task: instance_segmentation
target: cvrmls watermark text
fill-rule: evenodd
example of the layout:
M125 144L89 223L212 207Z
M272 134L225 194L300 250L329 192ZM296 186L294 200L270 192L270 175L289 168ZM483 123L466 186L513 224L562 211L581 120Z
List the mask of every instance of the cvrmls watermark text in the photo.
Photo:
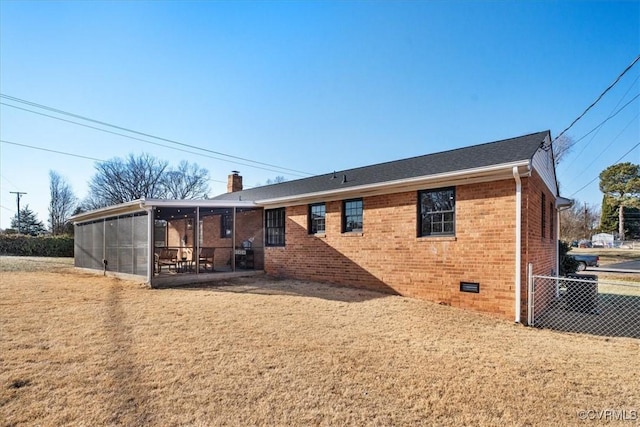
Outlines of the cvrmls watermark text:
M637 409L609 409L594 409L578 410L577 415L580 420L601 421L638 421L640 418Z

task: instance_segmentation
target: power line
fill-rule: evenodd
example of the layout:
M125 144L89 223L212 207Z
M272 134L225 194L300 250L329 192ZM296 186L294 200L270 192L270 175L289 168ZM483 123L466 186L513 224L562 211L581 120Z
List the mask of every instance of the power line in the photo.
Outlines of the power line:
M583 113L578 116L570 125L557 135L554 141L556 140L569 130L576 123L594 106L595 106L610 89L613 88L624 75L628 71L640 60L640 55L638 55L630 65L626 67L620 75L600 94L596 100L583 111Z
M151 141L125 134L104 129L55 116L2 102L0 104L5 106L43 116L57 120L96 130L130 139L139 141L153 145L198 156L205 157L226 162L268 171L278 173L284 173L280 170L276 170L258 166L225 159L206 154L195 152ZM286 173L290 175L301 176L301 175L293 173Z
M7 182L13 186L13 187L18 188L18 186L14 183L8 179L3 175L0 175L0 179L1 177L3 181Z
M104 160L86 156L55 150L48 149L40 147L24 144L14 142L0 139L0 142L26 148L55 153L58 154L70 156L85 159L91 160L93 161L104 162ZM208 179L209 181L218 183L227 184L227 182L225 181L213 179ZM247 188L251 188L251 186L247 186ZM5 180L7 179L3 177Z
M28 194L25 192L15 191L17 192L9 192L12 194L16 194L17 210L17 218L18 230L18 234L20 234L21 230L21 223L20 204L20 200L22 196Z
M28 148L38 150L60 154L80 158L101 162L104 162L104 160L76 154L49 149L23 144L18 143L0 139L0 142L4 143Z
M627 124L609 143L597 156L593 156L593 160L589 164L585 166L580 168L581 169L579 173L573 177L574 179L570 182L574 182L580 176L588 170L590 166L594 164L599 159L601 155L605 153L607 149L613 145L613 144L629 127L640 115L639 111Z
M640 73L639 73L622 96L616 104L612 109L608 118L607 119L611 118L623 109L621 109L614 113L619 106L640 78ZM580 156L593 141L603 127L598 127L598 131L594 133L590 140L582 148L578 154L574 156L573 161L566 167L568 168L575 163ZM589 135L589 133L575 141L571 141L569 148L573 147L575 145L584 138ZM625 105L623 108L627 106Z
M92 160L98 162L103 162L106 160L97 159L93 157L83 156L79 154L69 153L64 151L52 150L47 148L37 147L33 145L21 144L16 142L8 141L4 139L0 139L0 142L7 144L16 145L20 147L29 148L33 150L47 151L51 153L61 154L65 156L77 157L83 159ZM222 181L218 179L213 179L209 178L209 181L213 182L217 182L225 185L228 181ZM16 186L3 176L2 178L16 187ZM251 186L246 186L246 188L251 188Z
M8 95L0 93L0 97L16 102L22 103L34 107L69 116L127 132L167 142L185 147L191 148L218 155L247 162L275 168L305 175L314 175L306 172L279 166L242 157L228 154L208 149L166 138L161 137L112 124L73 113L62 110Z
M622 156L620 158L613 162L613 164L616 164L629 154L636 148L640 146L640 142L639 142L635 145L628 151ZM599 178L599 175L598 175L578 190L573 193L568 197L572 197L584 189L592 183L597 179Z
M584 135L575 141L572 145L572 146L582 140L602 126L609 120L617 115L634 101L640 97L640 93L636 95L629 101L623 106L614 113L609 116L604 120Z

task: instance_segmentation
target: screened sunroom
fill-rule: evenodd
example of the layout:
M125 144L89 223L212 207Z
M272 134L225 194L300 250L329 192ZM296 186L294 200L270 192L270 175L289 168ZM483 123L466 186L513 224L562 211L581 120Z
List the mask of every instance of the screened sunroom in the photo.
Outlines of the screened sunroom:
M152 286L200 282L224 275L236 275L262 271L264 267L263 209L252 202L200 200L139 200L109 207L73 216L75 239L75 267L125 275L139 276Z

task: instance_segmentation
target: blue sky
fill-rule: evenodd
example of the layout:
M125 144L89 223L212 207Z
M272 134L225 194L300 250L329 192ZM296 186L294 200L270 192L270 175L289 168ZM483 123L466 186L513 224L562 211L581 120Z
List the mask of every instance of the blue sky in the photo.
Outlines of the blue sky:
M0 91L4 94L194 146L312 174L318 174L487 142L549 129L554 137L573 121L640 53L640 2L519 1L277 2L140 1L42 2L0 1ZM146 152L175 165L184 159L210 170L212 196L223 192L229 171L240 170L246 185L254 185L279 175L294 179L308 175L278 169L266 170L166 148L82 127L4 105L0 107L0 139L103 160ZM602 202L597 180L588 183L640 142L639 98L640 62L567 134L578 140L627 103L632 102L600 128L578 142L571 153L558 167L562 195L595 205ZM15 190L25 192L20 205L28 204L46 224L49 197L49 169L63 175L81 199L94 172L94 161L0 142L0 228L7 228L16 210ZM640 164L640 146L622 159ZM2 99L4 103L41 112L47 111Z

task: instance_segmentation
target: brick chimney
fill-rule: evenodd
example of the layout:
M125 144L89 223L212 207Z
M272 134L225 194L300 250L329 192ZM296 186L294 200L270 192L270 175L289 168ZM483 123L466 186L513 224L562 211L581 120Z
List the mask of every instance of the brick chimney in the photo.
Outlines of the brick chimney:
M228 176L227 191L228 193L240 191L243 189L242 176L239 175L239 171L232 171L232 173Z

